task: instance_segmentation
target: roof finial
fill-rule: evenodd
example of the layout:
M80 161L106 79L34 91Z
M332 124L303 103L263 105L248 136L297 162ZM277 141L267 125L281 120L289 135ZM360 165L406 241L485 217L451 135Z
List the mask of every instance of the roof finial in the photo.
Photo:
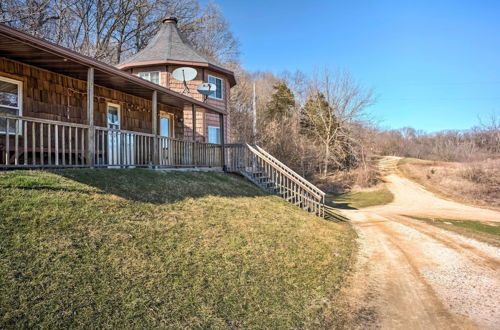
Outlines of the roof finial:
M169 16L165 17L162 21L162 23L172 23L176 24L178 23L178 19L176 17L172 16Z

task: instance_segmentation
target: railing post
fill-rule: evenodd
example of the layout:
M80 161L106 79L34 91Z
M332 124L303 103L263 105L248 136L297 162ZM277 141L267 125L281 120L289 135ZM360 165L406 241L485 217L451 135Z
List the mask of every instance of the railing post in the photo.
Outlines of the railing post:
M196 154L195 150L196 142L196 109L194 104L192 104L192 142L193 140L192 147L192 165L196 165Z
M94 67L89 67L87 74L87 113L88 125L89 125L87 137L88 138L87 145L87 162L90 167L94 167L95 157L95 141L94 134L95 136L94 117Z
M152 134L154 135L153 140L153 158L152 156L153 162L153 166L157 166L159 163L158 140L158 136L157 131L158 124L157 123L158 116L157 105L158 107L157 98L157 91L153 91L152 100Z
M225 157L225 132L224 134L225 129L224 120L224 116L223 114L219 114L220 128L220 137L221 153L220 158L221 156L221 165L224 172L226 172Z

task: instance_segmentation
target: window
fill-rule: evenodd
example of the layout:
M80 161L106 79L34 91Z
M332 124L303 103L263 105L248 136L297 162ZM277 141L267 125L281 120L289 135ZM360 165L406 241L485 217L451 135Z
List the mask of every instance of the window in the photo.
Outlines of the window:
M20 81L2 77L0 77L0 114L8 114L20 116L22 115L22 82ZM6 119L0 119L0 132L6 133ZM12 120L9 124L9 133L15 133L15 128Z
M220 144L220 129L219 127L209 126L208 127L208 143Z
M115 129L120 129L120 106L116 104L108 103L107 106L108 126L108 128Z
M158 71L153 71L151 72L141 72L139 73L139 77L154 83L156 84L160 84L160 72Z
M223 83L222 79L212 76L209 75L208 78L208 82L216 85L216 91L210 94L209 97L212 98L219 99L223 99Z

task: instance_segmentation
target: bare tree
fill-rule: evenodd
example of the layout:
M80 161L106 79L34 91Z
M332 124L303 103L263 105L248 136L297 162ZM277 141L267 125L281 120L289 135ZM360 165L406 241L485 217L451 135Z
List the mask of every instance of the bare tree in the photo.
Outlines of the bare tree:
M219 8L210 1L205 7L200 6L198 0L31 0L3 0L0 4L0 23L8 24L16 28L47 40L72 49L81 53L112 64L120 62L123 58L144 48L160 27L162 19L167 15L179 17L179 27L194 47L207 56L222 63L237 60L239 53L239 44L230 29Z
M323 147L323 174L327 176L331 162L340 168L348 161L355 142L352 138L351 132L353 123L362 119L367 107L374 103L373 91L364 89L352 79L348 73L332 72L326 69L322 75L314 77L310 85L308 100L302 109L302 122L305 133L320 143Z

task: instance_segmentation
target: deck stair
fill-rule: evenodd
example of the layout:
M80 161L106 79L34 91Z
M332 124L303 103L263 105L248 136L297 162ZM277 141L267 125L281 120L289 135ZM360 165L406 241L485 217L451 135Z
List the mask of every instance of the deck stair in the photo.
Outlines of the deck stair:
M292 204L318 216L325 217L325 193L261 148L257 145L239 144L226 145L227 157L227 170L231 172L235 172L239 173L259 187L268 193L275 194L283 198Z

